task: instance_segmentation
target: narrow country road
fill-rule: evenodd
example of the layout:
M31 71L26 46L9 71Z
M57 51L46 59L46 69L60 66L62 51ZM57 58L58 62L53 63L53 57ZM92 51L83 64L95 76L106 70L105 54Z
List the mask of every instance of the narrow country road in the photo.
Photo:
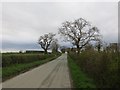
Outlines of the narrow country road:
M24 73L13 78L4 82L2 85L3 88L71 88L71 86L69 72L67 64L67 54L62 54L61 56L56 59L52 61L42 65L25 73Z

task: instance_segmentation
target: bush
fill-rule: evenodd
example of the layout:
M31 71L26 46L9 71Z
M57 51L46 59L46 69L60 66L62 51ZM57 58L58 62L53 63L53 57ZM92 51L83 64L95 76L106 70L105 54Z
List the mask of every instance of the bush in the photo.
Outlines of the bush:
M76 64L74 60L72 60L68 55L68 63L70 70L73 82L74 89L75 88L96 88L96 86L91 78L90 78L83 72L82 72L80 67Z
M119 74L119 70L118 70L120 66L118 65L120 61L120 56L118 56L118 53L110 52L104 52L88 51L87 52L85 51L79 54L80 55L73 53L69 53L69 54L73 60L76 60L74 61L78 64L82 71L84 71L86 73L95 80L96 83L98 88L120 88L120 78L118 74Z

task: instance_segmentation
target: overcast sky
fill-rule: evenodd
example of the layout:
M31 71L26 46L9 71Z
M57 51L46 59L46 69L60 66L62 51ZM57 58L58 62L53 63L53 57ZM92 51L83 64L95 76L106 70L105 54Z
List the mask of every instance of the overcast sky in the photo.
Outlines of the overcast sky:
M30 3L26 2L13 3L15 2L11 2L9 3L2 3L2 26L2 42L3 48L2 46L3 51L8 51L32 49L39 49L40 47L37 43L39 36L43 35L43 34L51 32L56 33L58 33L58 27L60 27L62 22L66 21L67 20L72 21L79 18L83 18L90 22L93 25L99 28L100 32L101 33L103 37L103 41L108 42L118 42L118 13L117 2L92 2L83 2L85 3L79 2L66 2L60 3L56 2L32 2ZM60 43L63 45L65 45L65 43Z

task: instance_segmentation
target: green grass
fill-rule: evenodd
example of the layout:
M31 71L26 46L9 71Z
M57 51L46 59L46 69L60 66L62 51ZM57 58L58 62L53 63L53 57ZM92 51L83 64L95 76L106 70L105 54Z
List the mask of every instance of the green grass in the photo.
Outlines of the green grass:
M47 58L49 58L55 56L54 54L48 54L42 55L44 54L40 54L36 53L38 54L31 53L29 54L25 53L21 53L15 54L16 53L12 54L6 54L6 53L2 55L2 67L7 67L11 65L17 64L21 64L28 63L36 61L43 60Z
M2 68L0 66L0 82L2 82Z
M2 70L2 80L4 81L10 78L19 74L27 71L33 68L45 63L49 61L53 60L59 56L58 54L57 56L51 57L44 60L39 60L32 62L28 63L16 64L6 67L3 67Z
M82 72L78 65L68 56L68 64L70 69L71 75L73 82L73 87L76 88L96 88L96 85L94 84L92 79L88 77L87 76L84 72Z

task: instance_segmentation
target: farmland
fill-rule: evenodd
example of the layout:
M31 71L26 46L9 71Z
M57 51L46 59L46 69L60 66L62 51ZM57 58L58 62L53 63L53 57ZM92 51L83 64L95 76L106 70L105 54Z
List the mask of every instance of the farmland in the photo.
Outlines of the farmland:
M84 51L79 54L75 54L75 52L69 52L68 57L70 59L68 59L70 63L69 62L69 66L71 71L73 81L74 87L80 88L84 88L81 85L81 80L83 80L84 79L84 81L83 81L84 85L88 85L86 83L87 79L86 81L85 79L88 78L92 79L95 84L97 88L120 88L120 79L119 75L120 71L120 54L119 56L118 52L99 52L91 50L87 51ZM76 65L77 65L76 72L75 71L73 73L74 68L70 67L71 63ZM87 77L80 77L81 73L76 73L77 71L81 71L82 73L86 74ZM77 77L83 78L80 80L75 78L74 76L79 76ZM91 85L92 83L89 81L87 82ZM76 83L78 84L75 84Z
M23 53L19 54L21 53L17 53L11 54L13 53L9 54L6 53L2 55L2 77L3 81L7 80L7 79L17 75L24 72L29 70L40 65L52 60L58 57L59 56L61 55L59 54L44 54L34 53L26 54L28 53Z

